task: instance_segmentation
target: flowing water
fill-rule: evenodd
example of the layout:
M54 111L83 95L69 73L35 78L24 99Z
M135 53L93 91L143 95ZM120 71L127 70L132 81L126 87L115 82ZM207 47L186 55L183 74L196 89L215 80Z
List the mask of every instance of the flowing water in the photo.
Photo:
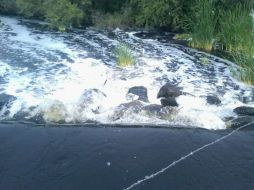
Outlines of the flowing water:
M144 32L125 32L120 30L110 31L99 31L91 29L83 30L76 30L66 33L53 32L45 29L46 23L34 21L30 21L7 17L0 17L1 22L0 33L0 94L13 95L14 99L3 107L0 113L1 120L28 120L32 118L41 118L47 122L55 122L54 117L67 123L78 123L95 122L107 124L136 124L193 126L210 129L226 129L226 119L234 117L233 109L242 105L254 106L252 101L242 101L247 97L253 96L253 89L233 79L230 74L230 68L237 67L231 62L172 43L167 38L167 33L161 36L155 35L150 36ZM156 97L159 90L166 82L177 83L188 95L182 95L176 99L180 106L163 118L142 111L137 113L130 110L125 112L118 118L114 117L119 110L119 105L136 99L136 96L127 95L129 88L136 86L143 86L147 88L149 103L141 103L145 105L161 103ZM116 63L115 48L120 43L126 43L130 45L137 60L137 65L122 68L118 67ZM208 105L206 101L206 95L217 95L222 101L221 106ZM210 63L205 64L203 59Z

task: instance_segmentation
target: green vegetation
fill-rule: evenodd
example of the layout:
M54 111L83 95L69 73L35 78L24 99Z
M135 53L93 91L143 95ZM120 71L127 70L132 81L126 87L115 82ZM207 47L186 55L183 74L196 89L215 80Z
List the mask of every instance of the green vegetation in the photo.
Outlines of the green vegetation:
M121 44L116 47L116 52L117 64L122 67L131 66L129 65L134 65L135 63L135 59L132 52L130 48L127 44Z
M230 10L224 10L220 11L220 18L219 22L220 26L218 35L219 39L219 44L221 45L221 49L231 53L232 52L248 52L249 50L253 50L252 48L254 40L253 25L253 19L250 14L249 8L244 5L239 4L239 5L234 8Z
M197 0L194 9L193 17L188 20L190 27L192 39L189 43L190 46L194 48L201 49L208 52L211 52L213 47L215 30L217 20L216 19L213 0Z
M243 81L248 84L250 85L254 85L254 57L251 55L243 53L234 53L233 58L236 64L237 63L239 66L239 70L237 71L233 70L232 72L233 76L237 78L239 80Z
M83 15L82 11L78 8L76 4L73 4L71 3L67 0L50 0L46 2L45 1L44 7L45 5L45 19L50 23L53 28L56 28L61 31L65 31L66 27L69 28L71 28L74 24L74 26L78 26L80 24L83 17ZM54 3L58 5L56 6L52 6Z
M17 0L0 0L0 13L3 12L1 13L10 14L15 14L17 12L16 1Z
M176 34L174 37L174 39L179 40L185 40L189 41L192 40L192 36L189 34L184 33L182 34Z

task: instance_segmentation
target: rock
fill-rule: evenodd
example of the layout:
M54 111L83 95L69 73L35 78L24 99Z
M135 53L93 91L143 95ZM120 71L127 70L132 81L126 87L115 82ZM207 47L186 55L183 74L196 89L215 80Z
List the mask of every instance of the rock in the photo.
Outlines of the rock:
M88 109L92 110L94 113L98 113L100 109L101 103L101 102L105 97L106 99L106 94L101 91L97 89L86 89L81 96L78 102L77 107L78 112L82 112L83 110Z
M127 103L120 104L116 109L115 114L114 112L113 120L117 120L121 118L127 113L127 114L130 113L138 113L142 110L143 104L138 100L134 100L134 101Z
M206 97L206 100L208 104L213 105L220 105L221 104L221 100L216 96L212 96L210 95Z
M174 85L168 82L168 84L167 82L164 86L163 85L160 89L157 95L157 98L162 98L177 97L181 95L183 95L182 88L177 86L178 85Z
M135 86L137 87L133 87L129 89L128 94L130 93L138 96L139 97L138 100L145 102L149 102L147 92L147 88L146 88L142 86Z
M237 115L252 116L254 116L254 108L253 107L241 106L242 107L238 107L233 110Z
M17 99L17 98L11 95L10 95L3 93L4 94L0 94L0 110L2 115L6 116L10 114L10 110L9 109L11 105L11 103Z
M0 94L0 111L3 107L3 106L8 104L13 101L17 99L17 98L11 95L10 95L3 93L4 94Z
M173 107L177 107L178 105L178 103L177 103L175 98L173 97L169 97L167 98L163 98L161 99L161 103L162 107L167 107L168 106Z
M254 116L245 116L237 118L230 122L229 123L229 127L234 128L236 128L241 127L248 124L251 124L247 126L250 127L254 127Z
M143 110L149 115L156 115L157 116L161 114L161 111L163 107L160 105L154 104L149 105L145 106L141 109Z
M67 113L67 111L64 104L61 102L57 100L53 101L48 103L44 108L42 108L43 119L46 121L51 122L57 122L57 123L61 122L65 122L66 117Z

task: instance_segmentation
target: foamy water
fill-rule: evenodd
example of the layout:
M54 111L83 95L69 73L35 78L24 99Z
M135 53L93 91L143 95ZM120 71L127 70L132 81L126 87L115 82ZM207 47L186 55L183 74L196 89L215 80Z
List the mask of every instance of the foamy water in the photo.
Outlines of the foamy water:
M162 124L192 126L201 127L209 129L226 129L225 119L234 115L232 110L237 106L244 105L238 98L251 94L251 88L240 83L231 78L229 70L224 64L233 64L214 57L208 57L210 64L203 65L200 58L210 56L193 50L182 47L168 43L162 43L154 39L142 39L136 36L134 32L125 32L118 30L109 33L90 30L67 33L48 32L26 26L27 22L21 22L15 18L0 17L4 25L0 30L0 44L2 48L0 52L0 93L14 95L17 99L8 106L9 113L1 116L2 119L12 118L21 112L26 114L26 118L42 115L45 121L54 122L55 117L70 123L78 122L95 121L103 123L109 123ZM143 105L156 104L161 102L156 98L159 88L168 81L177 81L184 91L192 95L182 95L176 99L180 106L166 119L159 118L154 115L147 115L143 112L137 113L130 111L125 113L118 119L113 119L119 105L136 99L127 95L129 88L136 86L143 86L147 88L149 102ZM117 67L114 53L116 45L120 42L129 43L137 59L137 65L125 68ZM204 97L208 95L218 95L223 104L219 106L208 105Z

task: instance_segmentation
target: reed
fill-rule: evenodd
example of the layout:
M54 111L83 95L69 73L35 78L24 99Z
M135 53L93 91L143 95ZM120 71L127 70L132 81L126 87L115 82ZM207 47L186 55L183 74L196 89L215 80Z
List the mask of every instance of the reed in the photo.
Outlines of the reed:
M193 15L194 19L189 19L188 22L190 22L191 31L191 35L192 39L189 43L191 47L203 50L207 52L211 52L213 48L216 24L217 20L215 15L214 12L214 5L212 0L197 0L196 4L194 8Z
M241 52L245 54L253 54L253 49L252 47L254 43L254 39L253 20L252 16L250 14L250 10L249 5L245 5L239 4L230 10L220 10L219 29L218 37L219 41L218 40L220 47L221 45L221 49L230 53L239 52Z
M247 84L252 85L254 85L254 59L253 55L241 53L238 52L233 54L233 58L235 62L235 63L239 65L239 69L238 72L234 71L233 74L237 79L242 81Z

